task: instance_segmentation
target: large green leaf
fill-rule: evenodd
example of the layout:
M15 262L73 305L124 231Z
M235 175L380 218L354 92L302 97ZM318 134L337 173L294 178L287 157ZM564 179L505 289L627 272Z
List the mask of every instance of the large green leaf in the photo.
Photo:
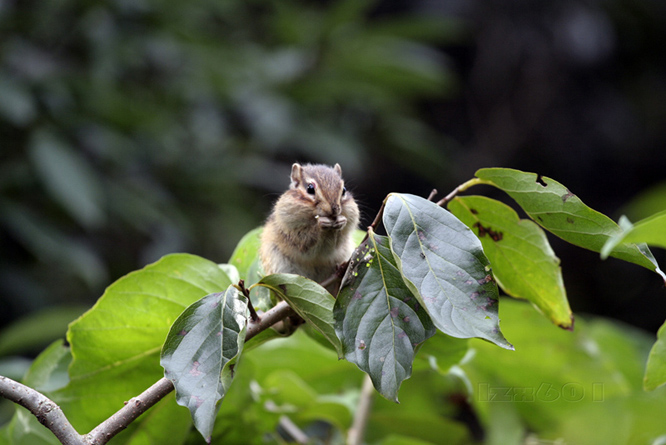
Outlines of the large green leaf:
M383 221L390 239L391 248L399 268L406 282L431 316L436 327L451 336L461 338L481 337L509 350L513 348L500 332L497 305L498 291L490 270L489 262L484 254L480 241L468 227L450 213L433 203L418 196L392 193L386 200Z
M653 345L648 358L646 370L644 378L644 388L647 390L652 390L666 383L666 323L664 323L659 330L657 334L657 340L654 345Z
M369 374L376 389L387 399L397 401L397 396L401 383L411 376L414 357L417 347L436 332L431 320L404 282L390 250L388 239L370 232L367 241L356 250L344 279L342 288L336 300L334 312L336 332L342 342L345 358Z
M292 274L273 274L264 277L258 282L259 286L266 287L272 291L280 298L288 302L294 311L326 338L334 347L339 357L343 358L342 346L335 332L333 314L333 308L335 300L326 290L317 283L307 278Z
M159 354L170 327L185 308L206 295L224 290L232 283L216 263L192 255L176 254L167 256L157 262L123 277L110 286L92 309L70 325L67 337L71 347L73 359L69 372L71 381L68 386L59 390L55 394L65 413L79 431L88 431L123 406L123 402L139 394L163 376L163 371L159 364Z
M497 187L504 191L516 201L530 217L547 230L570 243L599 253L609 237L620 233L620 229L611 219L587 206L575 195L564 186L553 179L543 176L511 169L499 168L489 168L476 171L476 176L486 183ZM661 271L649 250L635 245L618 245L609 255L614 257L640 265L656 272L666 281L666 275Z
M240 356L244 343L248 313L247 298L231 284L225 292L211 294L192 304L181 314L172 326L162 349L161 364L165 370L165 376L175 384L177 403L190 409L195 426L209 443L219 403L224 398L233 377L233 365Z
M456 197L448 205L449 210L477 234L491 263L494 276L501 288L511 296L529 300L554 323L562 328L573 329L573 317L567 298L558 259L552 250L545 234L540 227L531 220L520 219L515 211L501 202L481 196Z
M607 240L601 251L602 258L606 258L620 243L644 243L664 248L666 248L666 210L665 210L633 224L624 216L620 218L619 223L621 231Z

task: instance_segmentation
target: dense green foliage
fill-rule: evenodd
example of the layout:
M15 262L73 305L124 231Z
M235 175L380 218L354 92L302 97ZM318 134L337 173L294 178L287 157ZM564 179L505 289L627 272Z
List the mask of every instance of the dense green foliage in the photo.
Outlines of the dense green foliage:
M486 213L497 204L475 197L456 197L451 201L475 216L464 224L440 206L417 196L391 193L384 202L382 218L388 236L378 236L371 227L352 258L336 300L324 288L306 278L285 274L267 275L247 289L267 289L285 301L313 328L282 341L276 333L250 338L243 353L249 314L246 295L234 281L257 273L257 230L242 239L229 264L219 265L193 255L171 255L114 283L91 310L69 326L67 347L56 341L34 362L25 381L56 401L79 430L88 431L161 376L157 356L160 352L164 375L174 383L178 404L189 407L195 428L208 440L229 443L276 442L280 415L287 415L305 429L319 425L312 434L323 434L335 443L342 442L354 414L360 373L335 357L343 357L369 375L377 391L389 401L398 401L398 389L404 404L390 408L379 400L369 419L368 440L379 444L411 439L434 444L443 437L454 443L467 443L480 433L491 443L516 443L529 431L541 439L563 438L581 443L620 443L658 439L663 424L648 415L666 408L663 340L662 333L650 352L647 373L643 368L651 343L642 333L599 319L582 320L574 333L556 329L557 314L569 311L562 284L557 292L511 291L515 296L529 300L547 316L542 318L524 304L504 298L499 309L492 261L485 258L481 240L489 237L500 252L537 239L528 262L495 253L490 257L513 265L500 273L499 284L530 281L536 263L552 264L555 258L539 227L528 223L529 237L509 212ZM522 189L518 204L546 229L567 237L576 226L575 239L583 247L599 250L598 235L614 245L607 248L640 264L633 251L650 258L648 247L614 239L621 229L603 215L592 211L567 189L559 210L538 199L556 181L512 169L483 169L460 190L485 182L513 192ZM117 438L120 443L197 442L187 417L169 395ZM19 408L12 421L0 433L9 443L58 443ZM645 240L659 239L662 227L638 223ZM619 405L629 414L623 422L616 422L610 414ZM603 432L590 432L589 424L602 422ZM474 413L465 423L455 419L463 412ZM537 186L515 187L529 177ZM516 352L499 330L499 319ZM661 273L650 260L645 266ZM420 376L410 385L412 372ZM559 219L558 212L571 216Z

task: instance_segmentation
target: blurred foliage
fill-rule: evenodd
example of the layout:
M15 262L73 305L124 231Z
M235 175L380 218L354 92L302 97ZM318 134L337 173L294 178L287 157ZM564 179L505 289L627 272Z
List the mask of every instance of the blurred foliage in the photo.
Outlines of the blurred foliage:
M436 145L440 137L418 119L417 100L445 96L455 85L443 55L434 47L459 36L459 28L454 22L429 16L393 16L369 21L375 2L352 0L324 4L302 1L103 1L68 0L55 2L0 2L0 144L0 248L4 254L0 270L0 296L4 308L0 321L55 302L91 300L113 279L173 251L189 251L213 259L225 260L242 234L261 223L271 199L267 196L285 187L289 164L295 160L342 163L347 177L359 176L365 167L369 148L382 147L388 159L405 159L411 168L437 178L445 168L445 158Z

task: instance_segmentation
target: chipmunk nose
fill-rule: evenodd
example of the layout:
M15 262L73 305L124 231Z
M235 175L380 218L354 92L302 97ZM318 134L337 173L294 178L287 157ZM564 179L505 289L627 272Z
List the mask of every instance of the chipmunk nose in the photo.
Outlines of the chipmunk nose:
M331 207L331 212L332 216L336 216L337 217L340 213L340 206L336 204L333 204Z

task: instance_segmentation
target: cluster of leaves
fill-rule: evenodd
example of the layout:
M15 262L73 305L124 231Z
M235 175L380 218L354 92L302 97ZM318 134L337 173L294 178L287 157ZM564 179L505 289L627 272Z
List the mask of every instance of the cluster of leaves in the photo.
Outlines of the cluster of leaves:
M507 294L528 300L553 323L570 331L574 324L562 283L559 262L548 245L543 228L574 244L625 259L662 274L645 245L621 241L629 239L663 245L662 214L623 230L603 215L586 206L566 188L550 178L508 169L482 169L457 192L478 184L492 185L508 193L531 219L520 219L512 209L497 201L478 196L454 197L447 201L450 212L427 199L392 192L385 200L381 219L387 236L378 235L372 226L351 259L337 300L311 279L279 273L257 279L259 229L243 237L228 264L218 265L193 255L171 255L112 284L92 309L69 326L69 348L57 341L39 357L25 381L57 401L78 430L88 430L163 375L157 359L160 355L165 376L174 382L177 403L189 407L196 428L208 440L223 438L229 441L275 430L280 414L291 413L301 422L324 420L343 432L353 412L354 395L333 397L330 379L344 388L354 382L348 363L353 363L370 376L376 389L388 400L396 401L400 385L416 371L439 377L457 375L492 435L523 434L528 428L549 435L568 434L580 425L564 414L562 402L584 402L577 406L588 410L598 399L631 400L638 413L666 404L661 393L636 399L640 384L635 382L650 342L637 333L625 340L617 328L602 322L591 323L579 333L546 333L547 322L531 320L524 305L509 303L504 324L513 333L507 337L526 348L516 360L502 349L513 349L499 329L498 292L496 281ZM235 283L246 277L251 300L265 310L271 303L266 288L287 302L307 323L309 336L331 348L328 352L301 335L294 342L310 348L293 363L279 332L270 330L245 342L248 313L246 292ZM125 443L139 444L150 439L183 444L191 434L189 422L170 396L122 433ZM666 382L663 333L651 353L644 386L651 390ZM19 409L4 435L16 442L35 440L34 419ZM500 416L492 399L502 387L533 389L533 398L511 397L512 408ZM435 413L420 417L434 422L456 440L469 440L468 431ZM657 427L654 423L622 424L622 438L634 435L641 428L649 436ZM405 424L397 421L382 403L373 420L376 429L384 412L398 434ZM537 401L552 402L556 393L562 401L536 415L532 408ZM339 363L313 364L311 356L347 358ZM599 370L593 382L583 370L593 362ZM313 366L304 375L294 373L305 359ZM228 396L240 403L231 410L219 401ZM467 338L485 339L470 349ZM420 437L427 441L432 428L424 428ZM542 341L553 336L554 340L545 348ZM465 358L473 349L479 358ZM54 443L40 430L43 441ZM545 417L559 419L544 425ZM603 415L607 408L592 411ZM370 435L379 433L371 426Z

